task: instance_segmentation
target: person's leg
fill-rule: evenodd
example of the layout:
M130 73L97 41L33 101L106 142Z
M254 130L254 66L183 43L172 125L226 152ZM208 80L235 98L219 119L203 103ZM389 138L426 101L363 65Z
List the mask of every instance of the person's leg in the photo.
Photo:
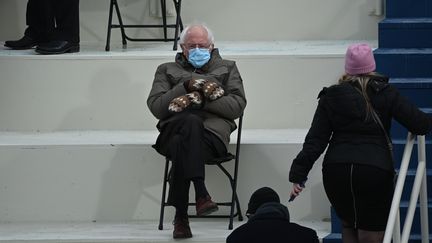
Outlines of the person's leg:
M47 41L49 37L49 33L53 30L54 26L54 20L48 0L29 0L27 4L26 15L26 21L27 27L22 38L18 40L9 40L5 42L5 46L12 49L16 50L29 49L39 44Z
M351 192L351 172L352 164L331 164L323 167L323 184L328 198L335 211L342 223L342 239L344 243L358 243L357 217L357 210L354 203L354 199Z
M27 28L25 32L25 36L28 36L41 42L45 42L49 40L50 35L53 31L55 26L53 8L50 3L50 0L29 0L27 6L26 16L26 20Z
M210 214L218 210L218 207L216 203L212 201L211 197L208 192L205 185L204 181L205 177L193 177L192 180L194 184L195 190L196 212L197 215L201 216ZM204 162L208 162L215 158L221 157L227 155L227 150L225 145L216 135L209 131L205 130L202 143L202 159Z
M383 241L384 237L385 231L370 231L358 229L358 235L359 243L380 243Z
M173 159L172 163L171 174L169 180L169 188L168 203L175 207L175 215L173 224L174 224L173 238L188 238L192 237L192 233L189 225L188 216L188 208L189 196L190 180L186 179L184 175L183 161L181 156L182 152L182 139L180 135L174 135L168 143L169 149L170 158Z
M54 40L69 41L75 43L79 43L80 39L79 16L79 0L52 0L52 4L54 5L54 14L56 22L56 27L54 35Z
M358 230L355 229L350 225L342 220L342 242L347 243L359 243L358 236Z
M174 236L176 238L187 238L192 236L188 234L189 225L186 227L184 223L176 224L181 221L177 219L187 219L187 207L189 199L189 189L190 181L193 181L198 195L209 195L204 183L205 169L205 159L213 155L212 141L207 133L204 129L203 120L197 115L190 113L177 114L177 119L164 126L160 134L154 147L160 153L166 156L173 161L173 166L171 172L170 184L168 202L176 208L176 214ZM199 211L203 214L211 212L217 209L217 205L207 198L200 204Z
M53 8L53 12L55 20L55 28L50 37L50 41L37 46L35 52L42 54L58 54L79 52L80 48L79 43L79 0L51 0L51 5Z
M211 199L205 185L205 162L226 152L225 146L215 135L210 132L205 130L202 118L197 115L189 113L185 113L181 118L181 121L175 121L180 128L177 134L180 138L181 142L179 142L178 152L176 156L181 163L182 169L184 173L184 179L193 182L196 194L196 211L198 216L210 214L218 209L217 205Z
M360 243L369 243L382 242L384 235L393 195L393 189L394 185L393 180L393 173L372 166L362 165L357 165L353 175L355 184L355 192L357 199L357 206L359 210L358 225L358 238Z

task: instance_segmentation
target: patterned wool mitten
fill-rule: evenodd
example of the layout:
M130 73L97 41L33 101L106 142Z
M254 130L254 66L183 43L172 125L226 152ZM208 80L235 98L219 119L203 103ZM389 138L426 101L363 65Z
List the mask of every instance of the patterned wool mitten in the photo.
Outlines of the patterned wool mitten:
M210 81L206 81L208 82L205 82L203 87L202 88L203 93L205 97L210 99L211 100L215 100L223 96L224 95L224 91L222 87L220 87L216 82Z
M187 80L184 84L185 88L188 92L194 91L198 91L201 90L204 85L207 81L204 79L192 79L188 81Z
M200 93L196 91L177 97L172 100L169 105L168 110L172 112L180 112L191 106L195 105L200 106L202 103L202 98Z

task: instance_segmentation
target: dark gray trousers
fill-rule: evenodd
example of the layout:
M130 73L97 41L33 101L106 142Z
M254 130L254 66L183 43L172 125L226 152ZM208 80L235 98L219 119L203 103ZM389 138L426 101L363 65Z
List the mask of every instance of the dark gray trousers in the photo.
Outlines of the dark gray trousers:
M26 22L28 26L25 32L25 35L42 42L54 40L59 40L70 41L78 44L80 40L79 25L79 0L29 0L27 4L26 17Z
M163 127L154 147L159 153L167 157L174 163L170 173L170 185L168 198L168 202L176 208L186 208L189 201L189 195L190 181L195 178L205 179L205 162L211 160L212 158L219 157L226 155L227 150L223 142L215 135L204 128L203 119L198 115L187 111L176 115L176 119Z

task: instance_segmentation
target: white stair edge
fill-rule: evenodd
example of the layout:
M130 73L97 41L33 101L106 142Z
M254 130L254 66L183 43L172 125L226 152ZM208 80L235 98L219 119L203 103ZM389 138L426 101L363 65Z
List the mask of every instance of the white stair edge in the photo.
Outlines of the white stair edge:
M137 221L135 222L63 222L39 223L6 223L0 224L0 242L30 242L35 243L44 242L59 242L63 243L78 242L114 242L118 243L127 242L143 242L147 243L162 242L178 242L172 239L172 233L173 227L171 223L165 223L163 231L157 229L158 221ZM191 219L190 223L193 235L193 238L181 240L184 242L219 243L224 243L226 238L232 231L227 229L228 223L227 219L215 219L211 220L205 219ZM330 233L330 222L316 221L302 221L296 223L316 230L319 239L321 240ZM234 220L234 229L247 221L241 222Z
M78 131L64 131L42 132L0 132L0 146L62 146L85 145L105 145L109 146L120 145L153 145L159 133L157 130L80 130ZM302 143L307 132L307 129L243 129L242 134L241 144L297 144ZM237 132L233 132L231 139L231 143L236 143Z
M215 41L215 47L219 49L222 56L226 58L244 58L269 57L291 56L306 57L339 57L345 55L346 49L349 44L361 42L367 43L376 49L377 45L377 40L306 40L304 41ZM82 60L85 59L114 59L118 60L127 59L148 59L173 58L177 51L172 51L172 42L161 42L131 43L124 49L117 44L112 46L110 51L106 53L104 43L81 43L81 48L80 52L76 53L57 55L40 55L35 53L34 50L11 50L3 46L3 42L0 42L0 59L18 58L51 60L64 59Z

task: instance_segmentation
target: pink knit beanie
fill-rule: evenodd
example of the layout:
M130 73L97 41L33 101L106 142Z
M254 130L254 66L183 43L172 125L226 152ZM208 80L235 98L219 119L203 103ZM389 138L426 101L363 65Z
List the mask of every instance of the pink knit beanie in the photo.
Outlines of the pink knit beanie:
M376 66L372 50L367 44L353 44L348 47L345 58L345 73L352 75L363 74L371 72L375 70Z

